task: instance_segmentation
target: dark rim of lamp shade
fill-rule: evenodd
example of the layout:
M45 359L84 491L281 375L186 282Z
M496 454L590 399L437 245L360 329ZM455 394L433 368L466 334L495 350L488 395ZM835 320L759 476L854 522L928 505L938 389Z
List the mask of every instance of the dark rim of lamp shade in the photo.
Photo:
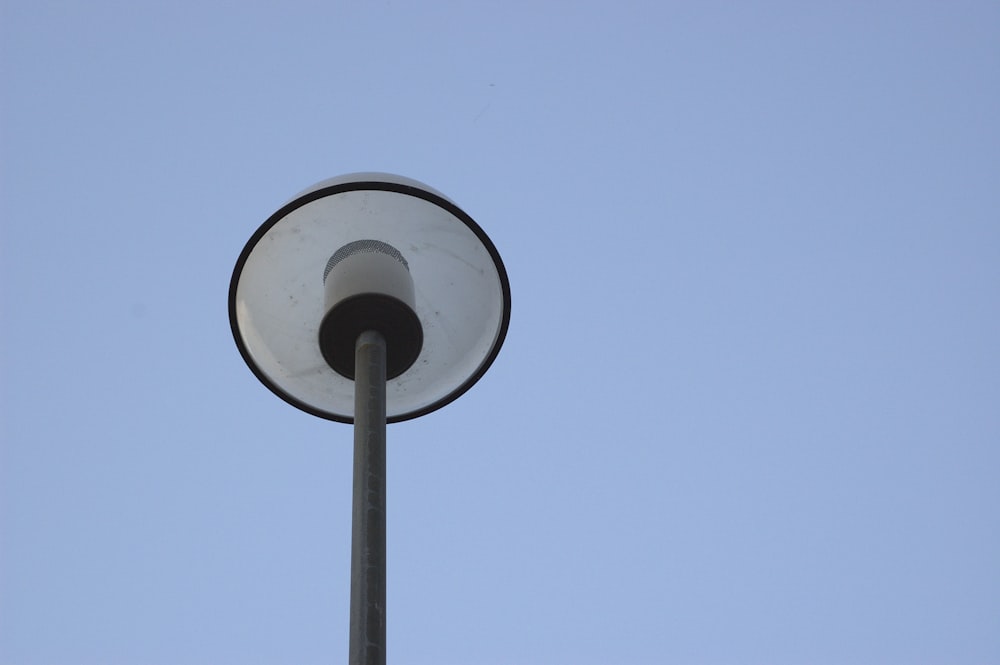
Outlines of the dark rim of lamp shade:
M248 263L262 244L282 243L281 233L272 238L272 231L300 209L326 198L356 192L384 192L414 198L413 204L437 206L443 216L450 215L458 233L472 232L466 242L478 242L477 254L485 251L495 271L495 283L488 277L484 277L484 283L489 282L490 299L498 297L499 312L489 316L495 323L491 343L489 337L490 326L482 326L483 332L479 337L478 351L470 350L463 354L466 358L428 357L387 384L387 422L399 422L425 415L452 402L472 387L492 365L506 337L510 318L511 300L508 276L500 256L489 237L471 217L451 201L414 181L387 174L358 174L358 181L346 181L350 176L334 179L330 185L323 183L291 200L266 220L250 238L237 260L230 283L228 305L232 333L240 353L251 370L264 385L289 404L318 417L344 423L353 423L353 400L345 399L345 386L339 386L339 395L328 405L302 394L309 391L296 386L295 372L288 372L288 376L273 376L279 372L266 370L267 361L257 356L267 344L251 344L246 338L244 326L249 326L250 315L242 316L240 310L247 310L250 297L240 298L241 281ZM436 372L434 364L441 364L446 370L466 363L466 370L450 377L434 377L439 385L430 397L399 408L393 404L393 381L407 381L395 387L404 400L418 394L424 385L419 372ZM346 237L332 242L335 246L318 248L320 253L325 252L325 273L321 265L315 275L316 287L321 291L327 274L342 256L337 252L355 253L366 249L358 245L348 247L364 238L364 232L357 237ZM406 222L393 219L388 223L397 224L404 229L402 238L381 238L403 252L396 257L407 269L415 263L412 257L407 261L405 248L422 239L419 229L405 229ZM332 381L348 381L327 366L309 368L311 385L318 386L325 379ZM316 217L305 221L323 229L322 233L335 233L341 221L337 219L320 219L323 215L321 210ZM437 312L438 306L418 303L418 314L424 327L426 341L429 326L424 317ZM297 316L305 317L322 318L322 312L296 312ZM282 360L270 358L271 367L281 367ZM478 273L485 274L490 264L484 261ZM281 256L282 261L296 261L296 255ZM420 293L419 275L415 275L416 289ZM449 336L446 330L438 333L442 340ZM303 335L303 344L308 343L310 337ZM303 317L303 327L312 323ZM311 266L302 266L303 271L311 270ZM422 214L437 215L433 210ZM452 281L461 281L461 274ZM423 298L435 298L424 293ZM437 296L448 298L448 293ZM450 224L442 219L437 222ZM460 263L467 263L462 256Z

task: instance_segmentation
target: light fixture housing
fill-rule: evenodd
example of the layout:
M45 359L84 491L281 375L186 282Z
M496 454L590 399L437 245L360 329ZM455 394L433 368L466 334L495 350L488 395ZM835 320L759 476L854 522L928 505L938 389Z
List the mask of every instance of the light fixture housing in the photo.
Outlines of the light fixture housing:
M416 316L410 325L395 317L387 326L389 366L385 397L387 422L398 422L424 415L453 401L479 380L495 359L508 331L511 302L509 282L502 260L491 240L471 217L441 193L417 181L386 173L356 173L326 180L307 189L280 208L252 235L236 263L229 289L229 315L235 342L248 366L269 389L289 403L313 415L350 424L354 416L353 360L335 370L332 336L353 337L356 332L344 323L349 318L331 319L340 303L354 304L374 294L407 305ZM407 295L406 278L412 280L412 294ZM392 336L410 342L392 344Z

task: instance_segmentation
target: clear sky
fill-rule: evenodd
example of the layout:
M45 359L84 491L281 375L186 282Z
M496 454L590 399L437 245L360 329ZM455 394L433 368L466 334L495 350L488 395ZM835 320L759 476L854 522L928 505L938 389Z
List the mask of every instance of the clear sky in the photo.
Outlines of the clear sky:
M1000 662L1000 4L993 2L166 2L3 0L0 4L0 377L0 663L7 665L266 665L347 662L351 427L308 416L275 397L248 371L231 337L226 306L231 269L249 236L282 202L320 179L356 171L388 171L421 180L456 200L490 234L510 272L514 308L507 342L489 374L460 400L426 417L389 427L388 658L397 664L983 664Z

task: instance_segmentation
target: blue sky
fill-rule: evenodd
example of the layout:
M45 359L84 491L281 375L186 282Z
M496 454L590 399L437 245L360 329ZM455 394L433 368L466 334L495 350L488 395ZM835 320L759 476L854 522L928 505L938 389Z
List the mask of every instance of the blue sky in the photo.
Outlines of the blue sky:
M426 182L456 201L488 232L506 262L514 300L510 332L495 366L471 391L438 413L389 427L388 654L390 663L535 663L840 664L1000 662L1000 119L1000 6L991 2L747 3L60 2L5 0L0 6L0 641L0 662L16 665L322 663L347 659L351 427L312 418L274 397L246 368L231 337L225 304L233 264L251 233L289 197L321 179L355 171L389 171Z

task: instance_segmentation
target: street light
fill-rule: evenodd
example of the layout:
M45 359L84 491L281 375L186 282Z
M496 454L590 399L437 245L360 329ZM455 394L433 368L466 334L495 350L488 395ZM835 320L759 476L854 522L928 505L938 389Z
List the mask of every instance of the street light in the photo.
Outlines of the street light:
M253 373L273 392L292 405L315 416L354 425L354 455L350 633L350 664L385 664L385 423L412 419L443 407L468 390L490 367L506 336L510 313L510 290L506 272L496 248L474 220L442 194L414 180L382 173L358 173L325 180L300 193L271 216L251 237L235 265L229 292L229 317L237 347Z

